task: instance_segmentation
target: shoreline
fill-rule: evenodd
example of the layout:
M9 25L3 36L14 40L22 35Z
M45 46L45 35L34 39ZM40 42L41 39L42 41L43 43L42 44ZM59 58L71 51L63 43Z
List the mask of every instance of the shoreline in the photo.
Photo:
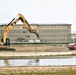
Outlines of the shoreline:
M0 59L40 59L44 58L42 59L46 58L44 59L49 58L55 56L76 56L76 51L62 52L24 52L10 51L1 51L0 54Z

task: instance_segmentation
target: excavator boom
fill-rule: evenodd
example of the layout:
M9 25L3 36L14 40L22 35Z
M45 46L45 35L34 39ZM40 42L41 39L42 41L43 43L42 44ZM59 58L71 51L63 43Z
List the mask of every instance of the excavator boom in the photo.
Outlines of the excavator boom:
M18 16L20 16L16 19L15 17L5 28L3 34L3 45L7 45L7 34L11 28L15 25L16 25L17 22L21 20L23 24L24 24L26 29L31 33L37 34L36 35L39 39L39 35L36 30L31 28L29 24L23 15L19 13Z

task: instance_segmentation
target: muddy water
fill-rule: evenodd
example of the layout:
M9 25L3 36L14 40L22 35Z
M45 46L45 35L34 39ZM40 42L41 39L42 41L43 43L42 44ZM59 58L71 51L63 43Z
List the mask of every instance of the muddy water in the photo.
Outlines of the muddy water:
M52 57L45 59L16 59L4 60L0 60L0 67L4 67L15 66L60 66L65 65L63 66L67 65L65 66L72 65L76 65L76 56L72 56L66 57L68 56L62 57L64 56L60 57Z

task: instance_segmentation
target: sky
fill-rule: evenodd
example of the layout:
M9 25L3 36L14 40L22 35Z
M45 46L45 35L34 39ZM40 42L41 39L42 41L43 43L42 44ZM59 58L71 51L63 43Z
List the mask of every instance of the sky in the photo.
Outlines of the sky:
M45 24L46 22L46 24L57 23L63 23L68 24L66 23L71 24L72 24L72 29L70 30L75 31L76 31L76 0L0 0L0 24L2 24L9 23L12 19L18 15L18 13L19 13L23 14L25 18L26 18L29 23Z

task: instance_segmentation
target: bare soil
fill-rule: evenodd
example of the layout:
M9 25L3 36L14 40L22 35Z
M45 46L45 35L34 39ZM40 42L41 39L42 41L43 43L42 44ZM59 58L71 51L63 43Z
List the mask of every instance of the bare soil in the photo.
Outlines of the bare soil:
M0 68L0 73L21 73L22 72L23 73L28 72L26 73L31 72L49 72L53 71L53 72L57 71L66 70L76 70L76 66L47 66L35 67L31 67L27 66L29 67L10 67L4 68Z
M53 44L55 45L49 44L26 44L24 45L13 45L11 46L17 50L15 51L19 51L32 52L36 51L41 52L58 52L61 51L59 52L69 51L69 50L66 45L60 44L61 45L57 44Z

